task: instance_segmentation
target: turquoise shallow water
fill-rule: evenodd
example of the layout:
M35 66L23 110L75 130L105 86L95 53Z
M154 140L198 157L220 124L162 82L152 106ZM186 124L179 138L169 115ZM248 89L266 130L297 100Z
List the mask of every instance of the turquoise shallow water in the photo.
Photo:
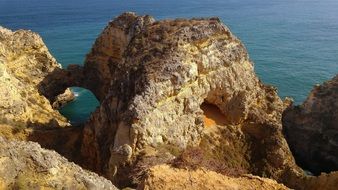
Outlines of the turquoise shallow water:
M30 29L39 33L43 38L52 53L65 68L70 63L82 64L85 56L97 36L110 20L121 13L127 11L134 11L140 14L151 14L157 19L184 17L198 17L219 16L232 31L237 36L244 42L250 54L251 59L255 62L255 70L264 83L271 84L277 87L281 97L292 96L297 104L302 102L315 84L320 83L333 77L338 71L338 0L332 0L213 0L169 0L165 1L151 0L27 0L0 0L0 25L14 30L19 29ZM90 92L76 87L74 91L79 95L75 101L61 110L74 123L85 121L91 112L97 106L97 102Z

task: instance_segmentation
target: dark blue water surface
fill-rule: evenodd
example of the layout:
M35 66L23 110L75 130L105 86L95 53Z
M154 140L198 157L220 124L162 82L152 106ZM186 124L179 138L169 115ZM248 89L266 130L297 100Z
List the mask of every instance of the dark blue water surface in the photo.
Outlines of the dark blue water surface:
M154 0L0 0L0 25L14 30L19 29L30 29L40 34L56 59L65 67L70 63L82 64L85 56L95 39L108 22L121 13L127 11L134 11L140 14L151 14L157 19L184 17L200 17L219 16L223 21L245 44L255 65L256 71L263 82L277 86L281 97L288 96L294 98L296 103L302 103L314 84L320 83L333 77L338 71L338 0L201 0L168 0L164 1ZM93 109L97 106L97 102L90 92L75 87L74 91L79 94L77 100L63 109L63 113L74 122L80 122L85 120Z

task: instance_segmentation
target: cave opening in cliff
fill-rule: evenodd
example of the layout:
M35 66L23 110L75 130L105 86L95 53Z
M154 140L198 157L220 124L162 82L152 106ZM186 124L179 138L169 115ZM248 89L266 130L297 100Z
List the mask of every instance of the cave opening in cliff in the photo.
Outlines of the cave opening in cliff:
M226 124L226 119L222 112L221 111L216 105L209 103L205 101L201 105L201 110L202 108L204 115L203 113L205 127L211 127L217 125L221 125L221 126Z
M99 102L95 96L92 92L84 88L78 87L71 87L72 92L74 93L75 99L64 106L59 110L61 114L65 116L70 122L73 126L76 126L85 123L89 118L92 112L94 112L99 105Z

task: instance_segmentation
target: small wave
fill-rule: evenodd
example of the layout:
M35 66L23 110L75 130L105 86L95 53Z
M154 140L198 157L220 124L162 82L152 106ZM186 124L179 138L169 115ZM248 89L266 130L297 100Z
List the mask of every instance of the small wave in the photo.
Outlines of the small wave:
M74 88L72 90L75 97L78 97L82 95L85 91L86 90Z

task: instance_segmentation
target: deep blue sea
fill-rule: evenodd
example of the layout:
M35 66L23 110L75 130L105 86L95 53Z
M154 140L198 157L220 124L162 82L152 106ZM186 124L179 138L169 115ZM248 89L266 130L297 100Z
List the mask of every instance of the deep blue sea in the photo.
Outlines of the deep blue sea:
M246 46L255 65L256 72L264 83L271 84L277 87L281 97L289 96L293 98L297 104L303 102L314 85L320 83L333 77L338 71L338 0L168 0L164 1L156 0L0 0L0 25L14 30L19 29L30 29L40 34L56 59L65 67L69 64L83 64L84 58L95 39L110 20L126 11L134 11L140 14L152 14L156 19L201 17L218 16ZM73 89L78 96L76 100L60 110L74 123L85 121L98 104L97 101L89 91L79 88Z

